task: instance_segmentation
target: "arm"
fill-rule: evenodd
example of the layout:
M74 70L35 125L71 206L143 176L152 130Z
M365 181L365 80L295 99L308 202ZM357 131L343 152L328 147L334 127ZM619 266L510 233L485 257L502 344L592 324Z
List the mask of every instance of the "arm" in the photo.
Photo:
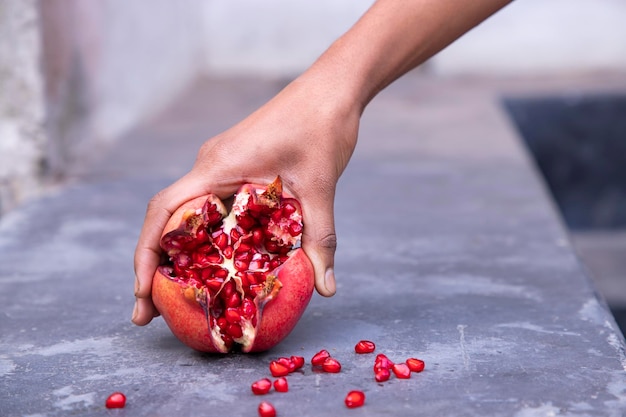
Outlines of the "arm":
M314 264L317 292L329 297L336 291L333 268L336 239L333 214L335 187L356 145L360 117L365 107L374 96L397 78L426 60L509 2L504 0L378 0L347 33L340 38L305 72L271 100L236 126L205 142L191 171L175 183L160 192L150 201L135 253L135 293L137 300L133 314L133 323L145 326L157 313L151 299L152 278L160 260L159 242L162 230L173 211L185 202L203 194L214 193L222 199L232 195L241 184L248 182L268 183L279 173L286 187L302 204L305 227L301 245Z

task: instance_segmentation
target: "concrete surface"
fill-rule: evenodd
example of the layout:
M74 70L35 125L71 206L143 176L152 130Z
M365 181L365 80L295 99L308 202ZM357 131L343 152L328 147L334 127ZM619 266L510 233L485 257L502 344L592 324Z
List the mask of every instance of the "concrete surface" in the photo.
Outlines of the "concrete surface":
M268 375L267 363L275 357L300 353L308 360L318 349L326 348L344 364L341 374L318 374L306 366L303 373L290 376L290 393L264 396L276 406L279 415L442 416L622 416L626 407L626 359L624 339L569 244L568 236L539 177L498 104L499 94L527 94L548 89L613 89L623 84L624 75L587 79L519 80L443 80L408 76L377 98L364 114L359 148L338 187L336 214L339 245L336 258L338 294L330 300L315 296L297 328L282 344L266 354L217 356L199 354L178 343L160 319L144 329L129 324L132 305L132 255L148 198L189 168L201 140L223 129L273 94L282 83L253 80L203 80L164 115L133 131L96 164L75 168L75 183L9 214L0 221L0 416L187 416L255 415L260 398L250 394L250 383ZM398 361L413 355L426 361L426 371L409 379L376 384L372 375L373 356L355 356L353 346L361 337L376 341L379 351ZM347 410L342 400L350 389L362 389L367 395L365 407ZM124 391L129 399L125 410L106 410L103 403L110 392Z

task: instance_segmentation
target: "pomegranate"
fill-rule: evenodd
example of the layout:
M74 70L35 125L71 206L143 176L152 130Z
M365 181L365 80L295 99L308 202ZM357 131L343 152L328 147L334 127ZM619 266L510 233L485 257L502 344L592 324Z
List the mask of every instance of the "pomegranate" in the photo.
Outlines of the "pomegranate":
M309 302L313 292L314 274L312 264L299 245L303 227L301 209L298 201L283 194L282 183L279 177L267 186L245 184L226 204L214 195L200 197L186 203L173 213L162 234L161 247L168 257L154 275L152 295L155 305L172 331L183 343L199 351L224 353L234 350L253 352L268 350L285 338L296 324Z

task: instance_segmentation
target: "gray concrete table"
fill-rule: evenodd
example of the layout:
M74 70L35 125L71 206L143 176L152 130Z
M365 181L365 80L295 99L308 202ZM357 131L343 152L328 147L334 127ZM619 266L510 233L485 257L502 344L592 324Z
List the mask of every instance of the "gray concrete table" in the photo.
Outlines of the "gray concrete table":
M397 88L373 104L362 130L362 146L339 184L336 213L340 245L336 259L338 294L329 300L316 295L294 332L279 346L265 354L216 356L197 353L178 343L160 319L145 328L134 327L129 321L133 300L132 256L147 199L171 180L129 177L118 180L101 178L62 189L11 213L0 221L0 416L254 416L260 399L272 401L280 416L381 415L408 416L622 416L626 409L626 358L623 338L572 250L565 231L544 188L520 148L510 138L500 142L462 127L476 122L475 116L446 105L447 120L485 151L472 153L469 147L444 144L423 129L421 143L383 148L371 139L385 135L392 142L411 131L401 122L415 120L416 104ZM289 377L290 393L255 397L250 391L250 383L269 374L267 364L274 357L296 354L309 358L324 347L344 364L341 374L320 374L309 368ZM393 361L413 356L426 360L426 370L410 379L375 383L372 372L373 355L354 355L353 345L362 338L373 340ZM348 411L342 400L350 389L362 389L368 398L364 407ZM129 399L124 410L105 410L104 401L112 391L123 391ZM500 115L473 103L486 116L480 122L506 126ZM420 116L431 121L434 114Z

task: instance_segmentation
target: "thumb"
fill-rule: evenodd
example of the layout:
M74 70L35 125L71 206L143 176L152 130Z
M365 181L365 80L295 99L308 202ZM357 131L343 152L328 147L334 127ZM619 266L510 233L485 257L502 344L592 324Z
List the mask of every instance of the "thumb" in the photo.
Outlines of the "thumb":
M333 203L334 199L332 197L323 201L313 201L309 202L303 201L303 207L304 227L302 239L302 248L310 259L314 268L316 289L320 295L328 297L332 296L336 293L336 288L334 270L334 259L337 243L334 224L334 220Z

